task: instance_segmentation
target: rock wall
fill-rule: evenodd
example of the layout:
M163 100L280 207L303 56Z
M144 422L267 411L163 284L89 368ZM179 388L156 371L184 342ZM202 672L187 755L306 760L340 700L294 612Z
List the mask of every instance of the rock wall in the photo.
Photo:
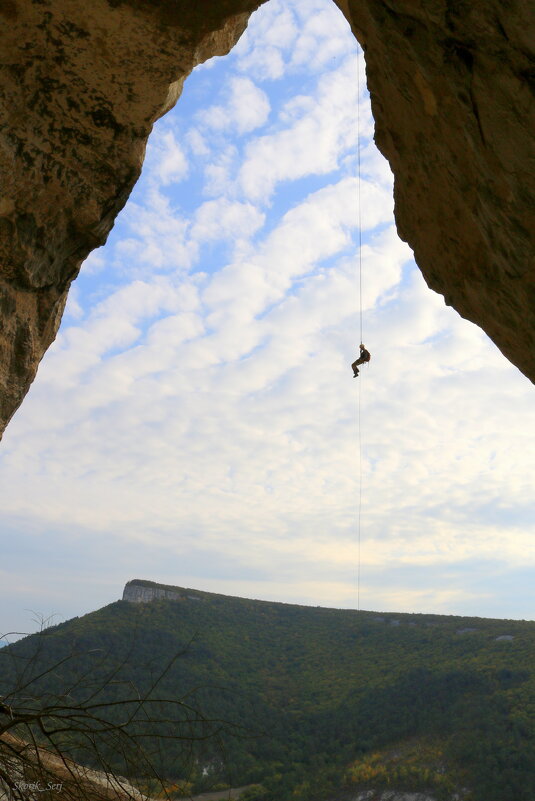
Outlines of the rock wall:
M337 0L365 50L368 85L371 95L377 145L389 161L395 177L395 214L399 234L414 250L416 260L429 286L444 295L447 304L484 329L508 358L535 382L535 84L535 15L530 0Z
M263 0L91 0L0 0L0 183L0 434L27 392L43 354L56 335L69 286L90 250L104 243L141 170L147 138L155 120L175 104L185 77L201 60L227 52L242 34L249 15ZM511 361L535 381L535 288L534 251L535 165L534 58L535 24L529 0L337 0L364 48L378 145L390 162L395 176L396 219L400 235L410 243L427 282L464 316L480 325Z
M152 586L137 581L139 580L133 580L126 583L123 593L122 600L135 603L147 603L156 600L173 600L178 601L191 600L198 601L202 599L196 595L192 595L182 591L156 585Z
M166 589L143 586L127 583L124 589L122 600L135 603L145 603L160 599L169 600L181 600L182 596L178 593Z
M0 735L0 786L0 801L14 801L15 797L20 801L35 801L35 797L66 799L72 801L152 801L146 795L135 788L125 778L83 766L71 760L63 754L50 748L37 747L32 743L13 736L7 731ZM17 790L15 794L8 785L3 776L16 782Z
M89 251L103 244L140 173L148 136L156 119L175 104L185 78L194 67L211 56L227 53L245 29L250 12L259 5L259 0L150 0L0 0L0 284L0 434L25 395L42 357L56 335L70 285Z

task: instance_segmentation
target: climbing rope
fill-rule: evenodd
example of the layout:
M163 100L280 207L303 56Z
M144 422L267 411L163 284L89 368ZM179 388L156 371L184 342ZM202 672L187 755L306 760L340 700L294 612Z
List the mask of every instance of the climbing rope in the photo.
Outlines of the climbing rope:
M358 264L359 286L358 298L359 306L360 336L360 343L363 344L362 280L362 229L361 206L361 165L360 142L360 49L357 44L357 191L358 213ZM361 526L362 504L362 446L361 423L361 397L362 375L358 380L357 424L358 428L358 503L357 526L357 611L360 612L361 564Z
M360 611L360 593L361 571L361 523L362 501L362 452L361 429L361 388L362 382L360 379L358 382L359 387L358 392L358 471L359 476L358 487L358 506L357 529L358 534L357 541L357 611Z
M357 189L358 211L358 252L359 256L358 261L359 283L359 307L360 329L360 343L363 343L363 322L362 299L362 230L361 207L361 165L360 142L360 49L357 44Z

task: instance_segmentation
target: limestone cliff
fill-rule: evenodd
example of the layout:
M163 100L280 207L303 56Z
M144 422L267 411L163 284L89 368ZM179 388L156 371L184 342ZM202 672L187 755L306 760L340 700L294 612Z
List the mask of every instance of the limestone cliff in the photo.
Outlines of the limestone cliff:
M263 0L152 0L32 0L0 0L0 100L2 107L0 143L0 432L23 399L45 350L55 338L69 286L89 252L103 243L140 173L146 141L154 121L176 102L185 76L203 59L227 52L239 38L250 14ZM365 51L378 146L388 158L395 175L396 219L400 235L410 243L427 282L465 317L479 324L514 364L535 380L535 281L533 263L535 190L534 19L528 0L337 0Z
M377 145L389 161L395 177L395 213L398 232L413 248L417 263L430 287L440 293L462 316L480 325L508 358L535 381L535 19L532 3L521 0L432 0L339 0L338 4L346 14L365 51L368 85L371 95Z
M123 593L122 600L135 603L147 603L155 600L196 601L202 600L199 595L177 588L158 585L154 583L140 580L133 580L126 583Z

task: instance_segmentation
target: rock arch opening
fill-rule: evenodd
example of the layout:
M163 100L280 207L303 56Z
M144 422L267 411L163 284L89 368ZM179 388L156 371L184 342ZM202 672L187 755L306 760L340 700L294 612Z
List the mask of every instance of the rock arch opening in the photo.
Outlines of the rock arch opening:
M4 515L39 508L39 525L83 531L93 553L119 553L118 540L136 538L136 558L154 566L155 552L165 555L166 563L186 564L175 535L178 526L190 567L216 556L229 583L212 588L252 594L254 580L266 575L275 549L315 587L292 599L346 603L327 582L347 571L354 557L354 498L353 383L349 367L356 342L356 259L349 235L354 228L355 131L351 108L355 101L351 56L316 44L325 25L314 18L315 40L289 41L283 62L298 52L291 84L275 109L276 61L247 51L243 40L229 55L236 68L216 82L208 64L192 76L176 109L159 123L148 152L143 175L108 242L107 271L98 252L90 257L71 295L68 324L43 367L33 395L5 439L0 478L6 500ZM428 541L454 548L455 528L445 533L441 516L429 511L445 486L452 497L464 499L475 448L491 460L488 426L492 427L492 449L507 468L505 496L513 498L523 462L511 445L515 435L497 436L493 420L482 423L481 399L468 372L470 403L455 379L460 360L479 367L483 337L445 336L441 328L442 300L426 290L416 270L399 275L401 245L380 215L391 203L391 187L381 194L373 179L365 210L378 221L376 241L367 244L370 259L376 246L377 269L367 270L368 303L382 294L373 331L369 428L375 439L373 468L380 494L368 486L366 502L381 511L365 534L382 569L381 604L424 608L423 591L399 589L388 561L392 546L428 559ZM448 591L432 572L436 604L448 604ZM493 491L492 478L476 470L479 494ZM204 182L197 195L189 183L195 170L202 171ZM470 553L480 556L487 546L474 536ZM307 37L306 25L295 25L295 37ZM282 185L293 189L284 202L278 195ZM193 580L169 574L169 580L195 585ZM264 82L252 71L254 66L269 73ZM320 104L325 112L323 128L315 114ZM364 173L373 172L373 159L365 158ZM314 73L314 57L328 60ZM190 107L189 91L197 95L197 108ZM451 464L467 466L452 477ZM384 530L394 531L386 549ZM87 296L92 293L93 312L88 313ZM414 488L426 488L415 503ZM267 28L275 36L277 29L273 18ZM279 597L278 587L262 594ZM384 584L396 587L386 597ZM48 406L36 402L46 394ZM403 531L397 525L403 509Z
M9 25L2 25L4 120L1 173L4 190L0 212L2 267L2 361L0 413L5 424L30 386L41 356L55 336L69 285L86 255L104 240L139 173L147 135L155 119L173 103L185 74L209 55L226 52L237 40L257 2L243 0L192 7L189 3L94 2L90 10L78 0L48 0L46 4L11 5ZM479 324L526 376L534 377L533 246L534 177L526 165L533 164L533 97L529 87L533 54L532 22L523 6L507 9L497 2L453 8L445 2L428 10L413 3L341 0L340 6L364 46L379 147L388 158L396 178L396 213L398 230L411 245L427 282L464 316Z

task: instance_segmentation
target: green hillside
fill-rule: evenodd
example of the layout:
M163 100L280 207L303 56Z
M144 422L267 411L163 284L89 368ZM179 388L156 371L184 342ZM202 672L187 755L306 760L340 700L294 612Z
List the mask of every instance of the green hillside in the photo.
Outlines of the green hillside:
M185 700L186 707L159 707L170 720L157 730L170 738L159 740L153 757L168 780L189 780L192 793L219 785L263 785L249 794L270 801L327 799L345 790L397 783L403 789L433 789L437 798L446 797L454 786L468 786L475 801L532 801L535 797L535 623L446 616L360 612L257 601L171 587L182 594L181 600L159 600L138 604L120 601L25 639L0 651L1 691L14 705L13 688L24 686L17 694L44 699L70 691L69 698L79 701L94 696L109 702L132 696L133 687L143 696L164 671L152 697ZM119 705L105 712L111 719L120 720L125 711ZM175 735L210 736L193 743L174 739ZM162 587L151 582L136 581L137 586ZM51 673L46 669L63 660Z

